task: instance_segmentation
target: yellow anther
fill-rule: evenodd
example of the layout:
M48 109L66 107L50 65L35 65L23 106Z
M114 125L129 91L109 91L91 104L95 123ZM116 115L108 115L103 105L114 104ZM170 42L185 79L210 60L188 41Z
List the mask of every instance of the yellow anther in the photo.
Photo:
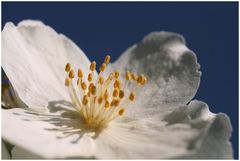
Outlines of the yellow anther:
M88 76L88 81L91 82L93 77L92 73L89 73Z
M119 110L118 114L121 116L125 113L125 110L123 108Z
M96 61L92 61L90 65L90 70L93 71L96 69Z
M101 73L102 72L104 71L106 67L106 63L103 63L100 67L99 69Z
M142 84L144 80L144 76L141 74L142 75L138 76L137 81L139 84Z
M148 78L144 77L141 83L141 85L145 85L147 83L147 79Z
M87 105L89 101L89 99L87 95L84 95L82 102L83 105Z
M132 73L131 75L132 79L136 81L137 79L138 78L136 73Z
M118 78L120 74L118 70L117 69L114 73L114 77L117 79Z
M121 83L117 78L114 83L114 88L116 88L120 89L121 87Z
M113 95L112 93L113 97L118 97L119 93L119 90L118 89L114 89L113 91Z
M67 78L65 80L65 86L68 86L66 87L70 86L70 80L71 79Z
M73 69L71 70L70 70L69 74L69 78L74 78L74 73Z
M119 97L121 100L124 96L124 92L125 91L121 90L119 92Z
M108 80L113 80L114 76L113 72L112 74L111 72L108 77Z
M107 108L111 107L110 106L109 100L108 102L107 100L104 107Z
M94 85L93 83L90 83L88 87L88 90L91 91Z
M81 78L83 77L83 73L81 69L78 69L78 77Z
M98 83L102 85L104 82L104 78L101 76L99 76Z
M108 54L105 58L104 62L105 64L109 64L110 60L110 56Z
M96 95L96 86L93 85L91 89L91 93L92 95Z
M120 79L120 72L121 71L117 70L111 73L105 78L102 72L106 70L106 66L110 63L110 56L108 55L104 58L104 63L99 67L100 73L95 79L94 71L96 70L96 61L92 61L89 67L90 69L89 75L87 72L87 80L83 80L84 72L79 67L77 75L71 67L70 63L66 64L65 70L67 73L67 77L65 80L65 84L69 89L70 95L74 106L82 116L88 125L93 128L103 127L109 123L112 120L125 114L125 108L130 102L136 100L136 93L135 88L146 84L147 80L144 75L138 75L127 70L123 75L125 74L124 87ZM79 89L80 95L78 96L72 84L73 78L75 77L75 73L77 77L77 86ZM129 85L132 89L132 91L125 93L124 89L129 87ZM133 83L133 86L130 84ZM79 99L78 97L82 97Z
M81 84L81 88L84 90L86 90L87 86L85 82L82 82Z
M115 107L119 105L120 101L119 99L113 99L111 103L111 106L115 106Z
M120 104L120 100L118 99L116 99L115 102L115 106L118 106Z
M130 80L131 79L131 75L130 71L126 71L125 76L126 80Z
M102 104L103 100L103 98L101 97L98 98L98 103L101 104Z
M65 71L68 72L71 70L71 66L70 63L67 63L65 67Z
M103 96L104 100L107 100L109 97L108 91L107 90L105 91Z
M132 101L134 101L136 97L136 93L135 92L131 92L129 96L129 99Z

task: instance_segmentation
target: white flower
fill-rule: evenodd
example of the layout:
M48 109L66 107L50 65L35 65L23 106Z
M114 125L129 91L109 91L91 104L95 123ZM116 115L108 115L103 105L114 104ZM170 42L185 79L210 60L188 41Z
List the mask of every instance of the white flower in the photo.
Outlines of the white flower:
M191 101L195 94L200 82L199 66L194 53L186 47L184 38L178 34L166 32L154 32L145 37L143 41L127 49L115 63L107 65L103 73L98 75L95 70L95 64L90 62L84 53L70 40L66 36L57 33L51 28L38 21L25 20L16 25L7 22L2 32L2 66L19 98L27 107L7 109L2 109L2 136L4 140L14 145L12 152L13 158L88 158L124 159L177 158L233 158L232 149L229 140L232 130L229 118L224 114L214 114L210 112L206 104L197 100ZM111 85L97 83L91 89L90 97L83 98L84 93L78 92L76 73L74 79L68 78L73 76L72 69L76 72L79 68L81 69L79 76L79 85L81 85L81 70L83 73L83 80L87 85L101 76L106 80L110 73L116 70L120 71L119 79L123 85L119 88L117 82L116 89L123 89L125 78L125 70L145 75L148 79L147 84L144 75L137 81L127 81L130 85L125 85L124 94L124 99L118 98L118 102L113 103L113 107L104 107L107 99L99 100L101 89L107 88L109 92L113 90ZM102 118L104 123L91 119L90 115L97 115ZM87 78L87 73L92 73L93 80L88 83ZM65 71L65 63L71 63L70 68ZM113 115L107 114L105 110L114 110ZM135 88L130 88L138 83L146 86L139 85ZM98 96L95 101L92 95ZM92 64L92 72L88 67ZM131 99L127 98L133 92ZM73 93L76 89L77 96ZM123 100L127 103L122 105ZM113 78L112 83L117 79ZM72 99L68 96L72 94Z

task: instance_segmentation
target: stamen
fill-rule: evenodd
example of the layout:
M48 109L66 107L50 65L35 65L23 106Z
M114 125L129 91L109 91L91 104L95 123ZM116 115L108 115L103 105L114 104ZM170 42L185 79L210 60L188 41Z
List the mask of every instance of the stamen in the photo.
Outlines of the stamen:
M71 70L71 66L70 63L67 63L65 67L65 71L68 72Z
M101 104L102 104L103 100L103 98L101 97L98 98L98 103Z
M70 85L70 80L71 79L67 78L65 80L65 86L69 87Z
M103 96L104 100L108 100L109 95L107 90L106 90Z
M111 106L115 106L115 107L119 105L120 101L119 99L113 99L111 103Z
M119 113L120 117L121 116L124 114L125 110L123 109L124 108L120 109L118 113Z
M91 71L95 71L96 67L96 61L93 61L90 65L90 69Z
M78 69L78 76L79 78L83 78L83 73L81 69Z
M139 76L138 76L137 81L140 85L141 84L143 83L145 78L144 77L142 74Z
M81 84L81 88L84 90L86 90L87 86L85 82L82 82Z
M116 88L120 89L121 87L121 83L117 78L114 83L114 88Z
M121 90L119 92L119 97L121 100L124 96L124 92L125 91Z
M124 115L126 109L128 104L136 100L136 93L140 87L146 84L147 80L145 76L141 74L139 76L135 73L131 73L130 71L125 71L125 79L122 86L121 77L122 75L119 70L117 70L105 77L103 73L110 62L110 57L108 54L99 68L100 72L96 79L94 72L96 69L96 61L92 61L89 67L91 72L87 74L87 82L83 82L84 74L81 69L78 69L77 78L77 86L79 90L79 95L77 95L72 82L75 76L74 71L71 67L70 63L66 63L65 70L67 72L67 76L65 80L65 85L68 89L73 105L83 118L88 126L92 128L97 128L106 127L111 121ZM127 88L131 88L129 93L124 90Z
M100 67L99 69L101 73L102 72L104 71L106 67L106 63L103 63Z
M108 54L105 58L104 62L105 64L109 64L110 60L110 56Z
M136 96L136 93L135 92L131 92L129 96L129 99L132 101L134 101Z
M71 70L70 70L69 74L69 78L74 78L74 73L73 69Z
M113 97L118 97L119 93L119 90L118 89L114 89L113 92Z
M130 80L131 79L131 75L130 71L126 71L126 72L125 76L126 80Z
M107 108L111 107L110 106L110 104L107 100L104 107Z
M119 71L117 69L114 74L114 78L115 76L116 80L119 76Z
M87 95L84 95L83 100L82 101L83 105L87 105L89 101L89 99Z
M102 85L104 82L104 78L101 76L99 76L98 83Z
M91 89L91 93L92 95L96 95L96 87L93 85Z
M136 81L137 79L137 74L136 73L132 73L131 75L133 80Z
M93 77L92 73L89 73L88 76L88 81L91 82Z

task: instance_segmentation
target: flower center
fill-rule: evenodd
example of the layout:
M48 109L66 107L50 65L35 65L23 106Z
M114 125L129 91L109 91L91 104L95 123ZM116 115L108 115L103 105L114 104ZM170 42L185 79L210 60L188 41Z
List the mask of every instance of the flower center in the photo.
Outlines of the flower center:
M123 116L128 105L136 99L136 92L139 88L141 86L145 85L147 81L146 77L142 75L138 75L129 71L125 71L125 75L124 84L120 80L120 73L117 69L115 72L110 73L108 77L104 79L103 73L110 61L110 57L108 54L99 69L99 74L97 77L93 74L96 68L96 61L91 62L90 67L90 72L87 76L87 81L84 81L84 74L82 70L78 68L78 73L77 86L79 91L78 94L73 86L73 80L75 76L74 71L69 63L66 64L65 70L67 73L67 77L65 80L65 84L68 88L71 99L73 104L76 109L81 115L84 120L89 127L93 128L97 128L106 127L111 121L116 119L121 116Z

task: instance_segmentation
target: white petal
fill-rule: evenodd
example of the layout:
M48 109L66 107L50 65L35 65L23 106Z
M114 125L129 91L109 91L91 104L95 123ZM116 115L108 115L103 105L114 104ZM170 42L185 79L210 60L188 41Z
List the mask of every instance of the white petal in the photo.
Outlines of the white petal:
M165 158L178 159L184 158L193 159L224 159L233 157L231 144L230 144L229 139L232 129L228 117L223 114L212 114L208 109L207 105L198 101L192 101L189 106L184 105L179 107L174 111L170 113L163 118L162 119L155 116L147 119L141 119L138 121L126 121L122 124L118 123L118 126L112 126L104 131L102 133L96 140L98 150L96 156L100 158L129 159L167 159Z
M65 110L61 115L45 115L31 112L23 109L17 108L18 109L2 110L2 137L6 140L12 144L17 146L18 148L23 149L22 154L29 152L33 154L33 156L38 156L44 158L55 158L78 157L91 157L95 150L95 144L92 137L93 133L85 130L81 126L82 124L77 113L70 111ZM20 154L15 150L16 155L21 156L25 156ZM58 107L60 111L62 107Z
M1 155L1 159L2 159L6 160L7 158L7 160L10 159L10 155L6 146L4 142L2 140L1 147L2 148Z
M110 67L114 69L137 71L140 75L141 73L146 74L149 80L148 84L151 84L153 87L149 91L149 95L143 97L157 97L158 105L160 101L163 104L169 103L173 106L181 103L185 104L192 99L196 92L200 82L200 78L199 65L197 62L195 54L190 50L186 47L184 38L180 35L174 33L166 32L153 32L148 35L140 42L127 49L117 61L108 68L108 72Z
M44 107L48 105L47 103L52 100L65 100L69 98L64 82L66 76L65 69L66 63L71 63L74 69L81 68L84 72L88 72L90 62L84 53L69 39L65 36L56 32L50 27L45 25L39 21L34 21L28 20L20 22L17 26L10 22L6 24L2 32L2 66L13 86L23 101L25 103L29 106L37 108Z
M231 123L229 117L225 114L221 113L217 114L210 113L208 106L204 103L200 101L191 101L189 105L180 107L165 117L164 120L167 121L170 126L177 123L181 123L190 125L194 129L199 130L199 136L192 140L188 146L188 148L191 153L178 157L182 158L186 158L209 159L233 159L233 153L231 144L229 140L230 140L232 129Z
M11 152L12 154L12 159L45 159L41 157L26 150L16 146L14 147L13 148Z

